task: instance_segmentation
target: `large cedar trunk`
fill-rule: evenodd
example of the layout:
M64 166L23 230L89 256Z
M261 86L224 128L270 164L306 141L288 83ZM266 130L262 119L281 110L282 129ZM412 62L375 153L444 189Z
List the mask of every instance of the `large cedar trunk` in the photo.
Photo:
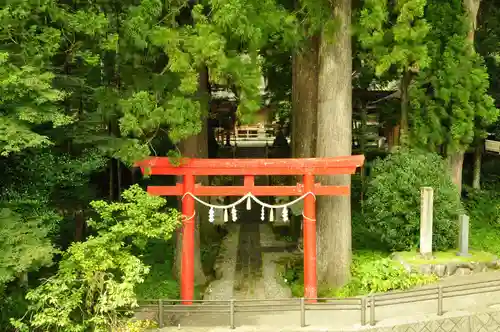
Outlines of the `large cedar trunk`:
M338 0L332 5L335 18L339 23L333 36L324 33L321 40L319 56L318 123L317 142L316 157L329 157L350 155L352 148L352 85L351 81L352 69L351 33L350 29L351 19L351 0ZM342 286L348 282L350 278L351 250L351 205L349 196L318 197L317 215L318 257L317 256L318 280L334 287ZM349 175L323 177L322 183L332 185L350 185L351 180Z
M484 144L484 140L481 140L480 143L477 143L474 153L473 177L472 186L475 189L481 189L481 172L482 156Z
M309 158L315 156L316 144L316 132L318 97L318 63L319 41L317 37L313 37L310 41L310 47L303 51L294 55L293 60L293 71L292 94L293 103L292 114L292 152L294 158Z
M477 15L479 10L480 4L480 0L464 0L464 6L468 12L471 24L469 33L468 37L473 46L474 39L474 35L477 24ZM474 189L480 189L481 163L482 156L483 150L484 140L478 140L477 145L475 148L474 154L473 177L473 181L472 185Z
M188 138L181 142L179 147L183 156L194 158L208 158L208 127L207 122L208 102L205 107L202 106L203 113L201 119L203 125L201 131L196 135ZM195 211L196 215L195 220L196 224L195 231L195 251L194 264L195 284L200 285L206 283L206 277L203 270L203 266L201 261L200 242L200 229L203 229L202 224L206 224L207 214L204 207L196 203ZM208 70L205 68L200 71L199 97L206 102L208 91ZM175 269L179 277L181 269L180 268L182 248L182 233L179 229L177 233L177 243L176 264ZM196 177L196 183L208 184L208 177Z
M405 71L402 76L401 81L400 87L401 97L401 109L400 130L399 141L394 142L398 145L407 146L409 137L408 138L409 132L408 114L409 112L409 87L411 80L411 74L409 71Z
M462 190L462 176L464 157L464 152L461 151L449 154L447 159L453 182L457 187L459 194L461 194Z
M460 194L462 190L462 176L464 157L464 151L460 151L450 154L448 157L448 161L453 181L457 186ZM473 47L474 37L474 31L475 33L477 15L480 3L480 0L464 0L463 4L465 8L469 15L470 23L470 30L467 38L471 41L471 47Z

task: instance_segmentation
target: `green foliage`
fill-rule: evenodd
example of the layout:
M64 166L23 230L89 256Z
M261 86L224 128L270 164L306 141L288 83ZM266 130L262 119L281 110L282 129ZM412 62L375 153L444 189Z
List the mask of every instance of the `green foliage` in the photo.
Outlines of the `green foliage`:
M154 329L158 328L158 324L154 321L146 320L129 320L114 328L113 332L143 332L150 331Z
M434 276L428 276L413 272L409 272L399 263L380 253L368 251L362 251L353 256L353 261L351 269L352 277L351 282L342 288L332 292L336 297L345 297L397 290L404 290L434 282L438 279Z
M107 331L121 322L121 315L118 310L127 310L137 305L135 290L136 285L142 283L149 269L132 251L136 248L143 249L149 239L159 238L167 241L178 224L179 216L175 210L160 211L165 207L166 201L159 197L150 196L137 186L133 186L122 193L123 202L115 203L107 203L103 201L93 201L92 206L100 216L99 221L89 219L88 225L97 231L97 235L89 237L87 241L74 244L64 253L57 273L28 293L27 298L32 303L24 321L13 322L16 327L22 330L37 328L54 331L83 331L90 329L97 331Z
M463 211L457 190L448 174L442 159L436 154L421 152L413 150L403 150L388 156L386 159L374 163L367 190L367 198L365 208L366 226L378 242L390 250L404 251L416 248L419 242L420 208L420 187L432 187L434 192L433 246L437 251L454 247L456 239L458 215Z
M175 299L179 297L179 284L175 277L173 270L174 262L174 256L176 251L175 244L175 238L168 241L160 240L150 240L144 250L141 250L142 255L141 260L146 264L150 266L150 271L145 278L144 282L136 286L136 293L138 298L146 300L161 298Z
M382 76L394 68L400 73L411 68L423 68L427 66L430 60L428 54L426 45L424 41L430 29L429 25L423 15L427 0L398 0L393 4L386 0L365 0L359 12L357 34L361 47L366 53L361 56L368 66L372 67L378 76Z
M495 107L493 100L488 94L489 87L488 74L482 57L474 51L472 43L467 39L470 25L467 15L463 12L462 1L456 0L446 3L436 0L429 0L426 17L433 28L430 32L427 41L429 52L432 60L429 66L421 71L416 79L417 83L411 88L412 126L412 144L432 151L439 146L444 145L448 152L462 151L476 139L485 138L485 130L498 118L498 111Z
M500 228L500 195L497 191L491 190L479 191L471 188L467 188L467 198L465 201L465 206L471 219L476 223L489 225Z
M52 245L48 236L48 228L35 218L25 218L7 208L0 208L0 249L2 253L0 260L0 294L7 283L11 282L16 278L30 271L36 270L42 266L51 265L53 255L57 252Z
M479 250L492 253L498 256L500 253L500 197L496 190L487 190L479 191L468 189L465 201L465 205L470 218L470 247Z
M352 279L347 285L339 289L330 289L320 287L319 291L322 297L349 297L393 290L403 290L433 282L438 279L434 276L428 276L417 273L409 272L399 263L387 257L387 253L370 251L357 251L353 252L353 261L351 267L351 271ZM283 262L283 271L280 276L285 283L291 287L292 294L297 297L303 297L303 260L299 258L287 260Z

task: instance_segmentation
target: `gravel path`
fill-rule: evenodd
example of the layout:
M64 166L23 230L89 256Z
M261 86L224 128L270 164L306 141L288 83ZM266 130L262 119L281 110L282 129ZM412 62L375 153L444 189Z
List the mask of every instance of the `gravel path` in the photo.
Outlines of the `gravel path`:
M263 272L264 294L264 298L269 299L284 299L291 298L292 296L290 288L279 283L277 277L277 261L288 255L286 251L287 243L283 241L277 241L272 229L272 226L268 224L260 224L260 232L263 262ZM272 249L269 251L265 250L268 248Z
M204 300L214 301L215 300L226 300L233 297L233 293L236 267L236 261L240 232L240 224L232 223L228 225L228 233L222 242L220 252L214 267L215 273L217 279L211 282L205 291Z

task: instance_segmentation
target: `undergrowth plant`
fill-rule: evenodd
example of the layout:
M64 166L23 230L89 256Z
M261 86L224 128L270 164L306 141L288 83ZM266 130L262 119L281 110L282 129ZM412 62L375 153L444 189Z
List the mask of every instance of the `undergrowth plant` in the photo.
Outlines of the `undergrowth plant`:
M401 263L395 261L383 254L366 251L362 251L353 256L353 262L351 270L352 276L352 281L341 289L327 291L328 294L338 297L345 297L398 290L405 290L414 287L431 283L437 280L437 277L433 275L424 275L420 273L412 272L407 271Z
M321 297L348 297L395 290L403 290L422 285L428 284L437 280L437 277L430 275L425 275L414 272L409 272L398 262L394 261L387 256L387 253L368 251L357 251L353 253L353 262L351 266L352 279L348 284L339 289L331 289L323 287L319 287L319 292ZM303 263L302 259L291 259L284 262L280 278L291 288L293 296L299 297L303 297Z
M33 330L79 332L87 331L106 332L124 327L124 313L137 306L135 287L144 281L144 277L149 271L149 267L134 253L144 248L150 239L159 239L168 240L179 223L179 213L172 209L165 209L166 202L163 198L150 196L136 185L123 192L123 202L108 203L103 201L95 201L91 204L99 216L99 220L88 220L88 225L96 231L96 235L89 237L87 241L73 244L63 255L57 273L29 292L27 298L30 302L29 310L23 318L12 322L19 331L29 331Z

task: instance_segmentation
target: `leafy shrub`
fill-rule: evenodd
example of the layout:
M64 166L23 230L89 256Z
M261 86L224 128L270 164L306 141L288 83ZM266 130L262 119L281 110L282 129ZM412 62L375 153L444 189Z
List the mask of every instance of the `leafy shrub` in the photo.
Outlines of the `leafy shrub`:
M112 332L141 332L150 331L157 328L158 326L156 322L149 320L130 320L125 322L121 322L116 326L112 328Z
M500 193L492 190L475 190L471 188L467 188L466 194L467 198L465 201L465 205L473 223L488 224L494 227L500 227Z
M162 198L149 195L138 186L134 185L122 193L123 202L111 203L96 201L92 202L92 206L100 216L100 221L88 220L89 226L96 230L97 235L89 237L87 241L73 244L63 255L56 274L28 293L27 298L31 303L24 321L13 321L13 325L20 331L38 330L51 331L107 331L123 323L124 313L137 305L135 290L137 284L142 283L150 269L134 254L139 248L143 250L150 239L168 240L177 226L180 218L176 210L165 210L166 201Z
M484 190L480 191L467 188L466 194L465 205L470 216L470 246L475 249L489 252L496 255L500 255L500 194L495 190Z
M380 292L385 292L393 290L405 290L413 287L430 283L438 279L434 276L429 276L418 273L410 273L399 263L387 257L387 253L368 251L357 251L353 253L353 261L351 267L352 278L350 283L339 289L319 288L320 297L348 297ZM303 296L303 260L300 258L295 258L283 262L283 271L281 275L282 280L290 287L294 296L299 297Z
M463 210L457 190L441 157L436 154L409 150L403 150L388 156L385 160L379 160L374 164L367 190L367 199L365 207L367 229L386 249L399 251L415 249L418 245L420 224L420 187L432 187L434 192L433 247L437 250L442 250L450 248L456 244L457 224L458 216Z
M392 290L405 290L414 287L430 283L438 279L434 276L429 276L414 272L410 273L399 263L389 258L384 254L365 251L355 253L357 254L353 256L353 263L351 268L352 278L351 282L341 289L332 292L334 296L340 297L344 297L391 291Z
M157 239L149 241L147 246L144 250L141 260L150 267L150 271L145 277L144 282L136 285L136 292L138 299L147 300L160 298L177 299L179 296L179 285L177 280L175 280L175 275L173 271L175 250L175 238L168 241Z

